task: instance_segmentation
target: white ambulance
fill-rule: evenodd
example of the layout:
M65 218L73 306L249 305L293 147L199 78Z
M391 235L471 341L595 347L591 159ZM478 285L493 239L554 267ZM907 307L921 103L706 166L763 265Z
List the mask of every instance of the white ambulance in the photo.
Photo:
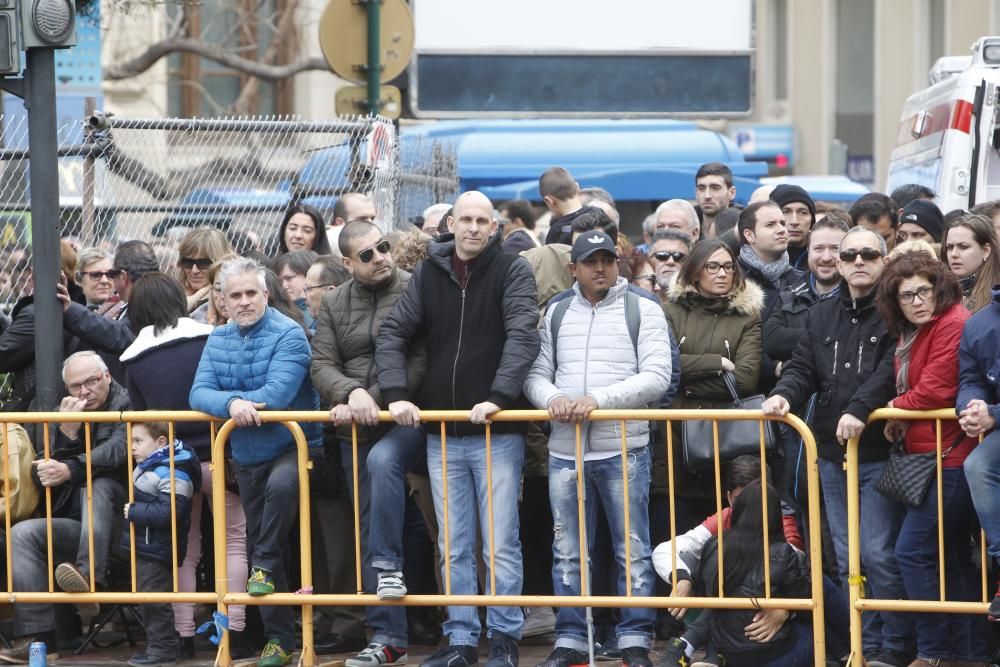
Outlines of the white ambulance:
M975 204L1000 198L1000 122L997 116L1000 75L1000 36L980 38L973 46L973 56L940 58L929 73L931 86L910 96L905 103L890 161L886 192L908 183L917 183L932 188L938 195L936 202L943 212L970 208Z

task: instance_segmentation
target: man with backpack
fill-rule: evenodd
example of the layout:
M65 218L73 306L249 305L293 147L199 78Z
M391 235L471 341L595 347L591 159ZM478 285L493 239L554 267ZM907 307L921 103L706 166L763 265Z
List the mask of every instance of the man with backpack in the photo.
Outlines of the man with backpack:
M576 477L584 477L587 517L594 517L600 501L609 520L616 559L620 568L619 593L625 595L625 586L631 586L633 596L652 596L656 579L652 568L648 515L651 462L648 421L629 421L626 426L626 455L623 462L621 422L585 421L593 409L642 408L660 399L670 384L671 360L668 326L659 305L628 291L628 281L619 276L617 246L606 233L595 231L578 236L571 250L571 269L576 280L573 296L551 305L541 328L541 350L525 382L525 393L536 407L548 409L553 421L549 447L549 492L555 524L553 582L556 595L581 594L580 541ZM625 667L648 667L656 611L652 609L623 609L616 633ZM543 667L566 667L587 662L588 636L583 609L561 608L558 615L556 645ZM576 423L581 423L583 461L576 461ZM630 518L630 536L626 538L624 521L626 496ZM622 465L628 465L628 493L624 489ZM624 577L628 558L630 575L628 583Z

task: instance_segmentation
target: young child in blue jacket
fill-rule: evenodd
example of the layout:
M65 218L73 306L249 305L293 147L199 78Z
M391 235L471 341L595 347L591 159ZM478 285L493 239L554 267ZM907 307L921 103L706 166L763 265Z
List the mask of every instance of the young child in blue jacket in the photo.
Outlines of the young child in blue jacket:
M164 422L133 424L131 447L136 466L132 473L135 502L124 504L124 517L135 525L135 543L138 585L140 592L168 592L173 590L173 573L170 454L172 450L174 463L173 482L177 530L177 567L183 562L190 521L192 495L201 487L201 469L197 456L178 439L168 446L168 424ZM142 605L143 623L147 638L146 649L129 659L128 664L137 667L173 665L178 657L172 606L166 603ZM124 537L126 549L130 538L127 531Z

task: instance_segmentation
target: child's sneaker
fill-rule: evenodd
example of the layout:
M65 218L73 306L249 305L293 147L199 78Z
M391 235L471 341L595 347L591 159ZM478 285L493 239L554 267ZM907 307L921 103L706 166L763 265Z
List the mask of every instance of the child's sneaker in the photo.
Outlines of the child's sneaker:
M250 596L261 596L273 594L275 590L273 579L268 570L256 567L252 567L247 586L247 591Z
M176 664L176 658L162 658L150 655L144 652L141 652L132 656L126 663L133 667L150 667L171 666Z
M292 653L283 649L277 640L271 639L265 646L257 663L257 667L282 667L291 663L292 659Z
M344 661L345 667L386 667L392 665L405 664L407 657L407 650L380 643L371 643L357 655Z
M377 596L379 600L393 600L403 598L407 593L407 589L404 581L402 572L398 571L378 571Z

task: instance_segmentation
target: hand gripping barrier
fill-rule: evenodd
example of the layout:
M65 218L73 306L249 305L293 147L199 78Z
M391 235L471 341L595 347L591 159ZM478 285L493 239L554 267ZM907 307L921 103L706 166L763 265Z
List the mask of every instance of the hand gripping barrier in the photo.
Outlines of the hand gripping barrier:
M283 424L295 439L298 460L301 572L301 589L297 592L279 592L261 597L228 590L226 553L225 476L223 461L226 442L236 425L230 420L222 423L213 439L212 456L215 591L202 593L178 592L176 553L175 548L173 592L137 593L134 538L131 551L131 590L126 592L96 592L92 582L90 593L56 593L53 579L52 518L52 488L45 489L45 517L48 541L48 591L41 592L13 591L11 543L6 540L8 602L55 603L103 602L147 603L154 602L214 602L224 616L230 604L302 606L302 650L298 664L314 666L312 610L315 605L392 604L414 606L637 607L723 609L780 609L812 613L815 666L825 665L825 645L818 472L814 437L804 423L795 416L775 417L748 410L594 410L589 421L621 421L621 457L627 462L626 421L637 420L664 423L668 485L672 491L675 477L673 423L686 420L712 420L715 460L713 471L718 528L718 597L648 597L632 595L631 540L624 540L626 595L591 596L586 531L580 531L580 596L496 595L492 484L487 485L489 568L490 574L487 595L457 595L451 593L448 502L444 508L444 595L411 594L398 601L381 601L373 594L362 592L361 575L362 552L358 493L353 493L354 549L357 573L357 594L314 593L312 589L308 444L297 422L329 422L329 412L261 411L262 422ZM780 598L772 596L766 515L767 505L766 486L763 497L765 594L763 598L725 598L723 550L725 535L721 514L723 509L722 470L719 461L718 421L753 420L760 424L760 458L765 461L764 421L784 421L800 435L804 443L808 486L808 523L807 546L811 585L810 599ZM125 423L129 442L132 423L167 421L172 439L174 422L209 422L213 432L221 421L199 412L131 411L119 413L0 413L0 423L43 424L84 423L88 528L93 526L90 444L93 423ZM546 410L509 410L493 414L485 428L487 476L492 479L492 422L550 421ZM447 422L468 422L468 411L421 411L422 423L440 422L443 491L447 499ZM3 468L6 508L6 534L10 535L10 475L8 457L4 457ZM670 519L670 540L676 545L676 501L671 490L666 506ZM229 666L229 632L223 632L215 664ZM357 427L352 429L353 481L356 489L359 481ZM576 476L579 525L584 525L584 477ZM581 426L576 425L575 452L577 467L584 460ZM43 458L51 454L48 429L43 429ZM672 551L671 584L677 583L677 554ZM624 503L624 531L630 535L629 503ZM626 464L622 466L622 482L627 499L629 480ZM176 520L175 498L171 482L171 515ZM381 422L392 421L387 411L378 414ZM127 495L134 500L131 476ZM8 431L0 429L6 449ZM177 543L175 520L171 538ZM92 531L88 547L94 553ZM129 447L128 466L133 464Z
M989 606L987 572L986 535L980 531L982 600L978 602L947 601L945 576L942 459L942 422L957 420L954 408L920 411L912 411L890 408L884 408L873 411L868 419L868 423L884 420L897 420L906 421L927 420L935 422L937 463L934 481L928 492L937 494L937 517L939 597L931 600L902 600L868 599L864 598L865 578L862 572L860 522L863 518L860 513L859 470L859 438L852 438L846 444L844 468L847 474L847 506L851 643L851 664L860 666L862 653L862 613L867 611L926 612L985 615Z

